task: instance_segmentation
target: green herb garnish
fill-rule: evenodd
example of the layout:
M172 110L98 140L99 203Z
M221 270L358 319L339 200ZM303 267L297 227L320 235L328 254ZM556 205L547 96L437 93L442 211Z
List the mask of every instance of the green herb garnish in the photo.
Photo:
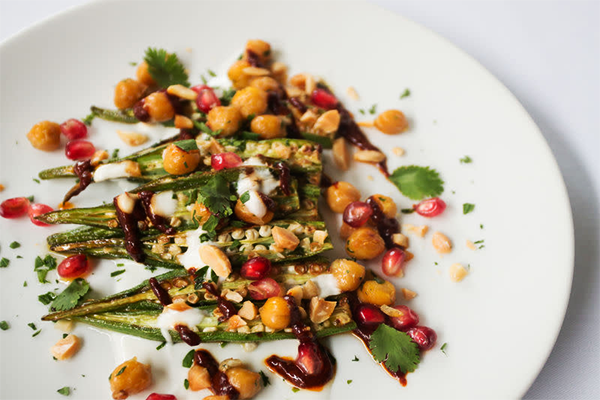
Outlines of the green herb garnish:
M148 71L152 77L161 87L166 88L171 85L180 84L189 87L188 76L184 67L179 60L176 54L168 54L165 49L147 48L144 59L148 65Z
M464 203L463 206L463 214L465 215L475 210L475 204L468 203Z
M68 387L64 387L62 388L57 390L58 393L64 396L69 396L70 394L70 388Z
M419 350L417 344L405 333L397 330L382 323L372 335L369 346L374 357L378 362L383 362L390 371L395 372L399 371L403 373L412 372L416 369L420 361L419 354Z
M3 331L5 331L9 329L10 328L8 322L4 320L2 321L0 321L0 329Z
M183 360L182 362L182 366L186 368L190 368L193 364L195 352L195 350L190 350L186 355Z
M412 165L398 168L392 173L389 179L396 185L403 195L413 200L421 200L425 198L438 196L443 193L443 181L436 170L425 167Z
M21 247L21 244L18 242L14 241L8 246L12 249L15 249Z
M472 160L470 156L464 156L464 157L460 159L460 163L467 164L472 162Z
M51 308L56 311L64 311L69 310L77 306L79 302L87 293L90 289L89 283L81 278L77 278L61 293L55 298L51 305Z
M402 99L406 97L410 96L411 93L409 89L407 87L401 95L400 94L400 99Z

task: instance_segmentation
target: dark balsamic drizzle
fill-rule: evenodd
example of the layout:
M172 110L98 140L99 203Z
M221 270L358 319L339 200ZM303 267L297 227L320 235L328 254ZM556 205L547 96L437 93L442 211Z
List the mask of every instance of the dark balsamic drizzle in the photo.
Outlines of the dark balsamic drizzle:
M375 196L370 196L366 201L373 211L371 218L376 225L380 236L384 239L387 248L397 247L393 242L392 238L393 234L399 233L400 231L398 220L395 218L389 218L385 216L374 197Z
M280 183L280 187L284 195L289 196L291 193L290 182L291 184L290 170L287 164L280 162L276 162L273 167L280 172L279 179Z
M289 109L285 106L284 102L285 98L280 92L274 91L269 91L267 99L268 109L275 115L286 115L290 113Z
M196 346L200 344L201 340L198 334L194 332L185 325L176 325L175 328L183 342L191 346Z
M155 193L148 191L144 191L137 193L146 214L149 219L156 228L162 232L170 235L175 233L175 228L169 226L167 219L154 213L151 206L151 200Z
M325 189L333 185L334 183L330 176L325 173L322 173L321 175L320 186L321 188Z
M262 201L265 205L267 209L267 210L272 211L274 212L276 208L276 204L274 200L268 196L261 192L258 192L258 196L260 197Z
M248 48L246 51L247 60L250 65L254 67L261 68L266 68L266 67L261 61L260 56Z
M138 224L138 220L140 220L140 214L144 213L142 208L141 213L137 210L138 206L137 201L134 210L131 214L125 212L119 208L118 201L118 195L113 201L115 208L117 219L123 231L125 239L125 247L128 253L135 261L140 263L144 261L145 256L140 238Z
M195 139L197 135L193 130L183 129L181 129L179 135L178 140L184 140Z
M145 104L145 98L140 100L133 106L133 113L136 119L137 119L142 122L146 122L150 121L150 116L148 112L146 110L144 106Z
M165 306L172 304L172 300L171 297L166 289L162 287L156 278L153 277L149 279L149 285L152 291L162 305Z
M228 320L232 316L237 314L237 310L233 303L221 296L220 293L216 287L212 282L203 282L202 287L209 293L216 297L219 310L222 315L218 320L221 322Z
M239 398L239 393L236 388L231 385L225 373L219 370L218 364L210 352L201 348L194 353L194 362L198 365L205 368L211 378L211 382L212 388L216 395L228 396L230 400L235 400Z
M67 193L64 197L63 204L86 189L92 181L94 168L91 164L90 160L83 161L77 162L73 168L74 173L78 176L79 180L78 184L71 189Z
M307 109L306 105L301 102L297 97L292 97L287 101L294 106L300 113L304 114L307 110Z

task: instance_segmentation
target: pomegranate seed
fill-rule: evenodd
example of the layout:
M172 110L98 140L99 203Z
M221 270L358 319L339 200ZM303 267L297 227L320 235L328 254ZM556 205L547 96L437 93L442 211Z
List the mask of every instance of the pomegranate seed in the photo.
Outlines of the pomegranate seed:
M267 277L271 269L271 262L267 258L261 257L256 257L249 260L243 264L240 272L241 276L247 279L257 280L262 279Z
M369 219L373 213L373 210L370 205L364 202L356 201L349 204L346 207L343 214L343 221L352 227L357 228L365 224Z
M405 331L417 325L419 321L419 317L413 310L406 306L402 305L392 307L395 309L403 313L403 315L399 317L390 317L388 324L396 329L401 331Z
M219 170L227 168L234 168L239 166L243 163L241 157L236 154L237 153L228 152L224 153L216 154L211 156L211 165L214 170Z
M50 226L50 225L40 221L36 220L35 217L53 211L53 208L49 206L44 204L37 203L35 204L30 205L28 212L31 222L38 226Z
M219 99L214 92L212 88L206 85L198 85L190 88L198 93L196 100L197 108L204 113L208 113L212 108L222 105Z
M371 304L366 303L362 303L355 308L354 315L355 320L360 327L365 327L374 328L379 325L385 321L385 316L383 312L376 306Z
M80 121L76 119L69 119L60 125L60 129L63 134L70 140L74 140L81 139L87 137L87 128L85 124Z
M407 333L411 338L419 347L420 350L423 351L431 349L435 345L437 338L437 334L433 329L423 326L415 326L407 331Z
M174 395L168 394L163 394L153 393L149 395L146 400L177 400L177 399Z
M388 250L385 254L382 259L382 272L387 276L398 276L402 271L404 266L404 262L406 254L403 250L397 247L395 247Z
M79 255L71 256L65 259L58 265L57 270L59 276L66 279L75 279L81 277L87 273L89 269L89 262L86 256L82 254Z
M91 159L94 154L96 150L94 146L91 142L84 140L74 140L67 143L65 150L66 157L72 160L84 160Z
M298 347L298 355L296 359L296 364L308 375L314 375L323 369L323 360L316 343L311 341L312 342L305 342L301 343Z
M311 99L312 103L317 106L322 108L329 109L333 109L338 105L338 101L336 97L327 90L321 88L317 88L312 92Z
M253 282L248 286L248 290L251 297L255 300L264 300L268 298L280 296L284 294L283 290L279 284L275 280L271 278L263 278L263 279Z
M438 197L424 200L418 204L413 205L414 210L420 215L426 217L434 217L441 214L446 208L446 203Z
M23 197L18 197L5 200L0 205L0 216L8 219L12 219L20 217L26 214L29 208L30 202L27 198Z

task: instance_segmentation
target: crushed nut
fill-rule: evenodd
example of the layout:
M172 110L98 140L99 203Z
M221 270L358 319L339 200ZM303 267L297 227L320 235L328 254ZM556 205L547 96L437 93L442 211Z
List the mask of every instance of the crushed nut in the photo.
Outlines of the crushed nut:
M228 320L228 326L227 330L234 331L243 326L247 326L247 322L238 315L232 315Z
M251 352L255 350L258 346L258 343L254 342L248 342L242 344L242 348L244 352Z
M174 311L182 312L190 309L191 307L185 302L185 298L181 298L183 299L179 299L179 301L175 301L167 306L165 307Z
M397 245L405 249L408 248L409 244L409 240L407 236L403 234L399 233L392 235L392 242Z
M307 95L311 95L316 88L316 82L315 78L311 75L310 74L306 74L305 83L305 92Z
M353 100L359 100L359 96L357 92L353 86L347 88L347 95Z
M177 85L172 85L167 88L167 93L183 99L190 100L196 100L198 93L191 89L179 84L175 84Z
M226 299L232 302L236 303L240 303L243 301L243 297L238 292L232 291L228 289L225 289L222 294Z
M405 300L410 300L416 297L417 295L417 293L413 291L406 288L401 288L402 294Z
M312 109L308 109L300 118L300 122L310 127L314 125L318 118L318 115Z
M391 317L401 317L405 314L403 312L387 305L382 305L380 308L382 312Z
M206 244L199 248L200 257L204 263L205 263L214 271L217 276L225 278L230 274L232 269L231 264L229 259L222 250L215 246Z
M129 146L138 146L146 143L149 139L147 135L135 132L128 132L117 130L116 132L122 141Z
M349 167L350 161L350 157L346 141L343 137L335 139L332 148L333 157L335 165L341 170L346 171Z
M398 156L403 156L405 154L405 150L403 148L399 147L394 147L392 150L395 155Z
M272 232L273 238L276 245L284 249L287 249L292 251L296 249L299 243L298 237L293 233L290 230L279 227L273 227Z
M362 122L357 122L357 125L361 127L374 127L374 125L373 121L360 121Z
M52 355L58 360L63 360L71 358L81 347L81 341L76 335L70 334L64 338L59 340L51 349Z
M340 115L338 110L330 110L320 115L313 126L313 130L318 133L330 134L337 131L340 123Z
M413 259L414 258L414 254L412 252L405 250L405 262L407 262Z
M176 115L175 117L174 124L177 129L192 129L194 126L193 121L187 117L182 115Z
M251 320L255 319L258 313L256 306L250 301L245 301L242 306L238 313L239 316L247 320Z
M131 214L132 213L135 206L135 204L136 200L129 194L130 193L124 192L117 197L117 204L119 209L123 212L127 214Z
M410 224L403 224L402 226L402 230L410 232L422 238L423 238L428 231L428 226L426 225L417 226Z
M311 321L315 323L321 323L327 320L332 314L336 306L336 302L332 301L327 301L321 298L317 297L313 297L310 302L309 309L309 316Z
M317 284L315 284L312 280L308 280L302 287L303 293L303 299L311 299L319 295L319 288Z
M103 160L109 159L109 155L107 151L103 150L99 150L94 153L90 161L91 166L96 166Z
M466 245L469 249L474 250L478 249L477 248L476 246L472 241L468 240L466 241Z
M432 243L435 250L440 254L445 254L450 253L452 249L452 245L450 241L447 236L446 236L440 232L436 231L432 237Z
M306 75L304 74L297 74L293 76L292 76L289 81L291 85L304 90L306 82Z
M4 191L5 187L4 185L0 184L0 192Z
M212 383L210 375L207 369L195 363L188 371L188 375L189 391L198 391L212 387Z
M469 272L459 263L456 263L451 265L449 270L450 278L453 282L459 282L463 280Z
M320 244L324 244L325 241L328 236L328 232L326 231L320 230L316 230L313 235L313 239L315 243L316 242Z
M64 320L59 320L54 324L54 328L59 330L65 333L69 333L73 330L74 326L74 322L72 320L68 320L62 319Z
M286 294L291 296L295 299L295 303L300 306L303 295L303 290L301 286L294 286L288 290Z
M374 150L360 150L355 152L353 157L355 161L370 163L378 163L385 160L386 156L382 153L378 151Z

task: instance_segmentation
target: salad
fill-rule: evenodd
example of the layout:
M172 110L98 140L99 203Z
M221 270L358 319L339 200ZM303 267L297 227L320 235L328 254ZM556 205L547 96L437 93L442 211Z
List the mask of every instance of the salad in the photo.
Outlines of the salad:
M360 127L373 127L386 134L399 134L408 129L408 121L400 110L386 110L370 121L358 123L325 82L305 73L287 78L287 66L273 59L269 43L251 39L227 73L233 87L211 87L205 82L192 87L186 69L175 54L149 47L134 79L124 79L115 86L114 109L91 107L91 114L82 120L71 119L60 125L46 120L35 125L27 136L32 145L43 152L60 149L61 135L69 139L64 152L75 164L40 171L40 179L74 179L58 210L23 197L5 200L0 206L0 216L15 219L27 213L35 225L75 224L80 226L47 237L50 252L64 258L59 264L52 255L37 259L35 269L41 283L52 269L70 284L58 295L50 291L38 299L50 308L41 321L52 321L67 333L51 349L56 360L75 358L83 340L70 332L76 322L157 342L159 348L181 342L192 347L183 364L189 368L184 386L191 391L209 390L214 394L204 399L246 399L254 397L276 375L297 389L320 390L335 377L336 360L321 338L352 333L391 376L405 386L407 374L417 369L422 354L437 343L435 330L419 324L419 315L402 303L390 278L401 276L411 256L408 237L401 232L398 215L409 212L435 218L447 207L439 197L444 185L435 169L408 165L389 172L385 153L371 143ZM86 138L95 118L127 124L144 124L176 128L179 133L124 157L98 149ZM364 196L349 182L331 180L324 169L322 153L331 150L335 165L326 166L346 171L353 161L375 165L407 198L424 201L401 211L392 198L374 192ZM154 273L152 277L125 291L97 299L88 298L91 259L131 260ZM247 351L266 342L294 338L299 346L294 360L274 354L263 361L270 372L254 371L238 359L223 359L201 347L203 343L241 343ZM132 358L115 367L108 379L114 400L152 389L152 366ZM93 207L79 208L73 205L90 185L124 178L139 185ZM327 203L328 211L343 216L340 231L330 230L319 211L319 201ZM344 238L347 257L331 260L323 253L333 248L331 234ZM116 131L124 143L137 147L150 140L143 133ZM451 252L452 244L444 234L435 231L432 245L441 254ZM381 258L381 275L364 265L364 261ZM458 264L451 269L457 282L468 272ZM148 400L175 399L173 394L151 393ZM417 294L404 288L401 296L407 301ZM410 230L423 233L426 227L406 226ZM118 269L111 276L127 273Z

